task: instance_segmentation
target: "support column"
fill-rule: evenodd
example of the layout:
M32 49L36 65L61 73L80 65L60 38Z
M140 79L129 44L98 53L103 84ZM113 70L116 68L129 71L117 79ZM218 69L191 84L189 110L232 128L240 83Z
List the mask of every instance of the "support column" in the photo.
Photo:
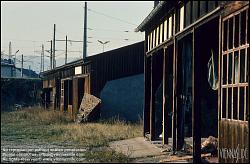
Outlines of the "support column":
M154 54L152 54L151 63L151 88L150 105L150 137L151 135L150 139L151 141L155 140L156 136L155 135L155 86L154 88L156 80L154 77L155 73L156 73L154 68L155 66L155 58Z
M176 65L177 67L177 47L176 38L174 38L174 42L173 57L173 100L172 117L172 138L173 142L172 145L172 150L174 154L176 150L176 115L177 101L176 92L177 72Z
M144 128L143 135L145 138L145 134L150 132L150 108L151 92L151 57L146 57L145 55L144 72L144 91L145 95L144 100L144 110L143 117L144 115L143 122L143 126Z
M200 117L201 117L200 113L200 109L201 109L199 105L200 103L198 100L201 95L200 91L197 89L202 85L199 78L201 77L201 75L199 69L201 67L200 63L199 58L196 53L196 42L195 29L193 29L193 65L192 63L193 69L193 77L192 75L193 81L193 91L192 89L193 95L193 101L192 106L193 104L192 111L192 124L193 142L193 162L196 163L200 163L201 161L201 136L200 127L201 121Z
M162 132L163 136L163 144L168 144L168 136L169 138L168 131L168 127L167 129L168 123L167 125L168 119L168 115L166 101L166 88L168 84L167 85L166 75L167 77L166 73L167 55L170 55L166 53L168 52L167 51L165 47L164 49L163 56L164 54L163 61L163 134Z

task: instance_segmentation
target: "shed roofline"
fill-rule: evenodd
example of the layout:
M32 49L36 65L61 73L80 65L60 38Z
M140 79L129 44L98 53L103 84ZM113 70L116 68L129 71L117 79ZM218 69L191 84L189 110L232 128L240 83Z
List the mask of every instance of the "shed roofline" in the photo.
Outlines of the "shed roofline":
M97 54L96 55L88 56L87 56L86 60L88 61L83 61L83 59L78 59L80 60L73 61L64 65L57 67L51 70L46 70L48 71L41 72L41 76L42 74L43 76L49 74L50 74L57 71L61 69L69 68L74 66L78 66L82 64L86 65L92 62L87 60L90 59L94 56L98 55L102 55L107 54L113 51L118 50L131 46L144 42L145 41L140 41L123 47L121 47L111 50Z
M145 31L145 27L153 18L162 8L167 2L165 1L160 1L158 4L149 14L143 21L134 31L137 32L141 31L141 32Z

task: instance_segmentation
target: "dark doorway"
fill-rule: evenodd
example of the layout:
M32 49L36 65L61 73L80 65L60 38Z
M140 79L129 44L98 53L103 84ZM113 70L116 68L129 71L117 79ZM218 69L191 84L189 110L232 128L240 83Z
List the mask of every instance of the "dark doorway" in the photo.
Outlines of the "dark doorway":
M72 80L68 80L68 89L69 87L68 94L68 105L72 105L73 95L73 81Z
M164 144L168 144L168 138L172 136L172 118L173 100L173 54L173 45L169 45L165 50L165 56L164 63L165 61L164 76L165 74L164 79L165 84L164 91L164 96L165 100L163 116L163 142Z
M84 91L85 82L85 78L79 78L78 81L78 105L77 109L79 109L82 99L84 95L85 89Z
M183 149L182 148L184 144L184 138L192 136L192 61L193 47L192 34L190 34L178 41L177 45L178 49L177 58L177 92L176 90L177 96L177 128L177 150Z
M68 83L69 81L68 80L64 80L64 112L66 112L68 107L68 90L69 92Z
M211 135L217 138L218 134L218 109L217 105L218 99L218 92L217 88L218 84L218 58L219 52L218 48L219 44L219 18L216 18L198 28L195 32L195 48L196 46L195 53L195 61L196 67L199 71L196 79L196 83L201 85L196 85L196 89L199 93L199 96L196 98L199 103L199 108L201 116L201 137L207 137Z
M71 106L70 109L71 111L72 109L73 93L73 87L72 83L73 84L72 80L64 80L64 111L67 112L69 107L70 106Z
M44 88L43 91L42 98L43 96L44 104L44 108L46 109L50 107L51 105L51 101L52 103L51 98L52 88Z
M152 135L151 133L152 140L162 140L163 120L162 114L163 112L163 87L162 83L163 79L163 64L164 50L162 49L153 54L152 59L152 98L151 102L152 102L151 106L152 110L152 115L151 119L152 123ZM155 131L154 129L155 127Z

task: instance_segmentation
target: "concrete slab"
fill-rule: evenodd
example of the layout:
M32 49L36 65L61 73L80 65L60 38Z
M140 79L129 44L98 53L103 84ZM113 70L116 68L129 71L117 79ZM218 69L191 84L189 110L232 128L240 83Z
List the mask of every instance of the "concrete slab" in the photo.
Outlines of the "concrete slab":
M136 138L128 139L119 141L115 141L110 143L109 146L116 151L124 154L132 158L139 158L153 156L157 156L162 155L164 154L163 149L160 148L155 146L155 145L150 143L149 141L144 141L146 140L142 137L138 137Z
M191 153L187 151L179 151L175 153L177 154L172 154L171 149L172 142L172 138L169 138L169 144L167 145L162 145L162 141L148 141L143 137L139 137L135 138L123 140L111 142L109 145L112 149L118 152L122 153L127 156L134 159L133 163L186 163L192 163L192 153ZM192 138L185 138L186 144L191 146L192 142ZM211 154L202 154L202 157L205 158L211 157ZM202 137L202 141L204 140ZM185 148L189 149L188 147Z

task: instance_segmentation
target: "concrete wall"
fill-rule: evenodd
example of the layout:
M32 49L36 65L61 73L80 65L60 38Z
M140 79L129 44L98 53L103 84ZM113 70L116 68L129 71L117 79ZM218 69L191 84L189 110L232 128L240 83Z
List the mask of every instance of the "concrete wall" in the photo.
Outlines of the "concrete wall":
M132 76L115 80L107 82L100 95L102 101L101 108L101 119L105 119L115 117L119 117L119 120L120 119L133 122L143 118L143 113L144 91L144 77L143 73L138 75Z

